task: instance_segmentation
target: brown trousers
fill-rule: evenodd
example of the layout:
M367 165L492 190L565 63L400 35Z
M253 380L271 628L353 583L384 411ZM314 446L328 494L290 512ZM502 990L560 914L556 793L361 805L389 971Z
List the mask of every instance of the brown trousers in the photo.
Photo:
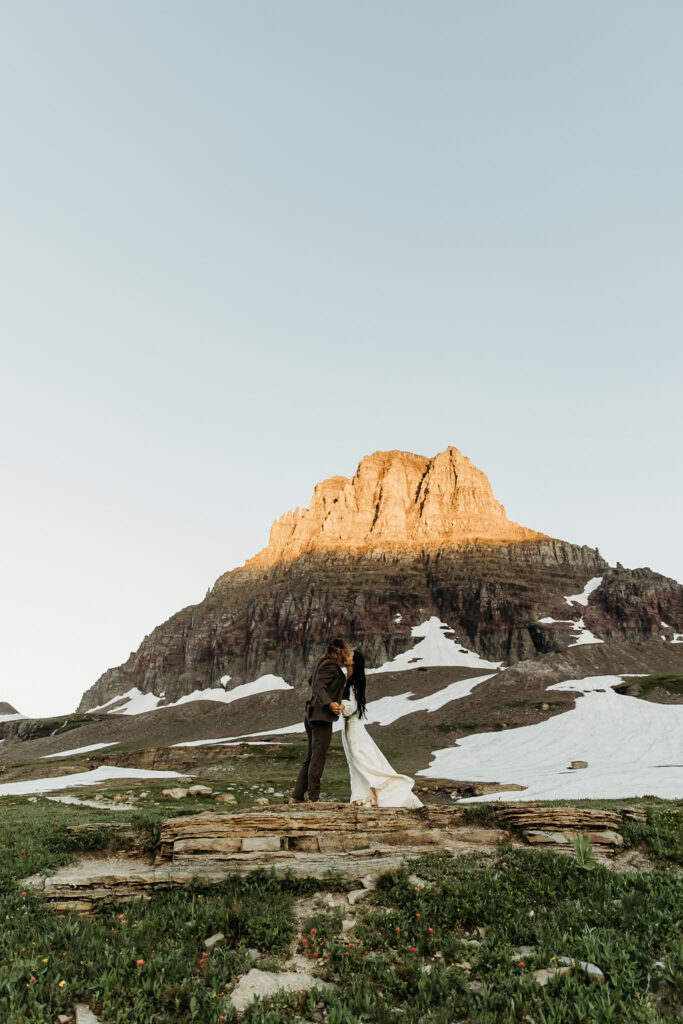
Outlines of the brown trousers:
M307 791L310 801L314 802L319 800L321 780L326 758L332 735L332 723L316 721L310 724L306 718L305 725L308 741L308 748L306 757L300 769L292 795L295 800L303 800Z

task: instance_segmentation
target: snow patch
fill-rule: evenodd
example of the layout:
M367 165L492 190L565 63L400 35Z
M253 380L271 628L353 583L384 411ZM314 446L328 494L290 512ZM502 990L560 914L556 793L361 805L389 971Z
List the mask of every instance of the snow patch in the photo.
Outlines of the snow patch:
M569 605L576 603L586 606L588 605L589 596L601 585L604 577L595 577L590 579L581 593L573 595L567 596L564 598L565 602Z
M87 713L95 713L103 710L116 703L118 705L106 713L113 714L135 715L156 709L161 698L151 693L143 694L136 686L125 693L116 696L99 706L89 709ZM122 700L124 704L119 704Z
M249 683L240 685L231 690L226 690L222 688L217 688L195 691L178 699L178 700L159 709L175 707L188 703L198 701L216 701L228 704L240 699L248 697L261 693L294 689L291 685L287 683L280 677L270 674L261 677Z
M396 656L393 660L377 668L367 670L367 674L413 670L418 667L448 667L491 668L496 669L503 663L487 661L475 652L469 650L456 640L445 635L454 631L437 617L433 615L429 620L412 628L411 635L420 640L412 649Z
M27 717L17 713L9 714L0 715L0 723L19 720L23 720Z
M367 704L367 724L388 725L403 717L420 711L433 712L453 701L468 696L477 685L494 677L497 673L490 673L457 681L425 697L413 699L415 695L410 691L398 695L381 697ZM210 740L198 740L175 744L179 747L209 745L235 745L252 740L257 737L305 733L305 725L301 722L293 725L276 729ZM333 725L333 731L338 732L342 727L342 720L338 719Z
M683 633L674 633L673 640L672 638L671 643L683 643Z
M683 795L683 706L661 705L614 693L612 688L622 682L624 676L597 676L557 683L547 689L581 693L573 709L536 724L500 732L483 733L461 739L456 746L433 751L434 758L428 768L416 773L423 776L527 786L524 791L507 791L470 799L477 802L557 799L628 798L652 794L669 799L680 799ZM569 769L570 761L587 760L589 768L576 770Z
M41 759L47 759L81 754L108 747L113 745L117 745L119 741L113 741L109 742L97 743L90 745L48 755L43 755Z
M570 647L589 644L601 644L605 641L597 637L589 630L585 626L583 616L575 622L575 628L578 632L573 634L573 642L568 645Z
M153 780L169 778L182 778L193 777L171 770L166 771L147 769L126 768L111 766L99 766L95 770L56 777L0 784L0 796L41 793L101 784L106 781L118 779L146 779Z

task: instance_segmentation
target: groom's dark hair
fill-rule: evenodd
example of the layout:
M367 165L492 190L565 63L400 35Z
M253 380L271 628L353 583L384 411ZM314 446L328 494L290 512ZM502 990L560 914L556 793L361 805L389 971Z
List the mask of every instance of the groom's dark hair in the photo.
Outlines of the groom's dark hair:
M327 654L333 657L338 657L348 646L346 642L343 638L336 637L330 640L327 647Z

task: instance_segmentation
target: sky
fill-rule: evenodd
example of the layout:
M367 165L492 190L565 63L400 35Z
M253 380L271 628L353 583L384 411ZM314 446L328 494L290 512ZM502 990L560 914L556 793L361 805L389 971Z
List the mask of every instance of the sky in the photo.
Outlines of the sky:
M683 217L681 120L683 7L675 0L575 0L571 3L372 0L217 2L0 0L0 403L2 500L0 504L0 696L26 715L68 713L103 671L124 661L153 627L205 594L216 578L266 545L271 522L291 507L307 505L316 481L353 473L362 456L386 448L432 455L453 444L485 471L511 519L566 540L598 547L606 558L683 579L681 433Z

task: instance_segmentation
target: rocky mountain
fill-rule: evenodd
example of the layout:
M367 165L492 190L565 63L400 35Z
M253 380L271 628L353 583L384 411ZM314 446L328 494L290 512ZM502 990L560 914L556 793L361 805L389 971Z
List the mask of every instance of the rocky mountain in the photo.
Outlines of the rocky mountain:
M585 643L619 640L659 647L672 641L683 631L683 588L674 581L645 569L610 568L596 549L570 544L511 522L495 498L486 475L453 447L431 459L405 452L378 452L363 459L353 479L334 477L316 486L309 508L288 513L274 524L268 546L243 566L221 576L201 603L184 609L151 632L124 665L106 671L84 695L78 712L98 707L133 689L171 702L196 691L227 685L230 689L272 673L298 688L304 686L313 660L330 634L342 634L364 650L370 665L379 665L414 646L412 630L434 616L449 626L461 644L487 659L509 665Z
M8 703L0 701L0 719L6 716L10 716L14 717L18 715L18 713L14 707Z

